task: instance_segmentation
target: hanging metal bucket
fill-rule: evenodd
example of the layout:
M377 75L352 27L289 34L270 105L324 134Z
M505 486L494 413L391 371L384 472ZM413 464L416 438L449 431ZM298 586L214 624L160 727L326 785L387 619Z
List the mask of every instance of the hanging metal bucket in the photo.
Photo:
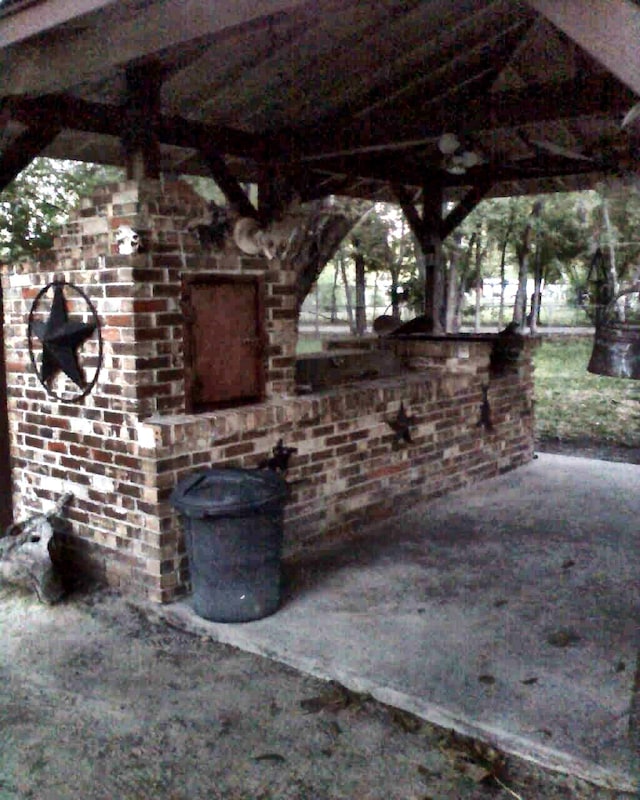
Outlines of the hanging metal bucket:
M640 380L640 322L635 314L631 322L622 322L614 318L617 301L624 295L633 292L637 292L639 287L635 286L618 294L616 298L610 303L596 328L593 350L587 369L591 373L605 376Z

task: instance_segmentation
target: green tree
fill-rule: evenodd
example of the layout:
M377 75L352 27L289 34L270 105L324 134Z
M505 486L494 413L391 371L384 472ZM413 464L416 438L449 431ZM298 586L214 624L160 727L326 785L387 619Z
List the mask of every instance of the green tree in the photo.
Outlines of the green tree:
M24 170L0 194L0 260L11 262L27 257L38 258L51 249L56 231L68 218L70 211L76 207L81 196L91 194L96 185L120 179L122 173L119 169L92 164L37 158Z

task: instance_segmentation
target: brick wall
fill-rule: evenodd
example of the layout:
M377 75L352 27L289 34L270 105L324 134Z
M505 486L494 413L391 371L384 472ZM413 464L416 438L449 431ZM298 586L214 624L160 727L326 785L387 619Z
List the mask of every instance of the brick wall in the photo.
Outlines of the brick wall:
M428 365L426 351L433 352L433 343L400 344L400 349L424 360L421 368L395 378L364 381L307 396L273 398L265 403L196 416L155 417L145 422L147 449L144 453L147 465L156 470L157 504L153 517L158 519L168 554L162 565L161 598L171 598L188 578L178 521L167 500L177 481L195 469L223 465L253 468L270 455L279 438L296 449L287 476L293 491L286 510L285 553L290 554L339 536L355 534L363 522L397 513L410 503L425 500L514 468L532 459L533 452L532 374L530 344L526 345L520 364L501 377L489 377L490 341L472 343L441 343L451 349L445 370L441 364ZM401 402L412 419L410 444L397 442L387 421L395 418ZM488 387L493 429L488 431L480 423L483 385Z
M5 336L15 511L16 519L41 510L67 490L76 495L70 514L78 535L70 543L69 559L114 584L154 594L166 550L155 512L157 500L156 471L141 455L140 422L154 414L181 414L185 408L182 316L179 302L183 275L216 272L264 276L267 285L265 322L268 345L265 356L266 390L269 395L293 390L296 337L294 275L261 258L244 256L231 244L222 252L204 253L195 234L187 228L190 220L203 215L206 204L185 183L150 181L142 185L126 183L104 187L85 200L56 240L54 263L41 264L29 262L4 267L2 276L5 304ZM46 395L32 368L27 347L27 318L37 292L57 276L82 288L92 300L102 324L104 358L95 389L79 404L65 402L74 392L68 383L59 402ZM142 233L146 251L132 256L116 255L115 229L125 223ZM70 314L79 312L83 304L79 301Z
M3 270L6 352L16 518L41 510L67 490L75 495L70 514L75 533L67 539L67 559L126 591L166 602L184 592L188 576L179 521L167 502L171 489L189 470L223 464L253 467L269 455L279 438L299 449L291 462L292 498L287 508L286 549L289 553L329 537L353 532L361 520L393 513L411 500L428 498L521 464L532 456L532 375L528 346L518 367L502 378L489 378L490 342L396 344L409 369L399 377L344 386L308 396L295 396L295 275L277 263L241 255L231 244L222 253L204 254L187 223L204 212L203 202L185 184L150 182L106 187L87 200L57 240L55 264L22 263ZM267 397L263 403L195 415L185 415L183 344L180 289L185 274L217 272L263 275L266 287ZM28 311L39 289L57 276L82 287L91 298L103 325L104 360L94 391L79 404L48 398L33 372L27 350L26 335ZM143 232L147 251L133 256L115 255L114 230L123 223ZM413 420L411 444L397 443L386 421L394 418L402 401ZM494 428L489 432L479 425L483 384L488 384Z

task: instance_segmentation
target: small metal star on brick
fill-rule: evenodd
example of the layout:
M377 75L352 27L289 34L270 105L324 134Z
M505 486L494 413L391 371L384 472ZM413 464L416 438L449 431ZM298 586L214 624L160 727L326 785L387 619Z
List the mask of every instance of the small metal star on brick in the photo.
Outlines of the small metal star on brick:
M405 441L407 443L412 443L410 427L414 422L415 417L409 417L406 412L403 401L401 403L395 420L386 420L387 423L395 433L395 442Z
M39 374L40 381L46 385L62 370L73 383L81 389L86 387L86 382L78 362L77 350L90 338L96 329L96 322L84 323L69 320L66 302L61 281L54 284L54 295L49 316L46 322L34 320L32 324L33 331L42 344L42 351Z

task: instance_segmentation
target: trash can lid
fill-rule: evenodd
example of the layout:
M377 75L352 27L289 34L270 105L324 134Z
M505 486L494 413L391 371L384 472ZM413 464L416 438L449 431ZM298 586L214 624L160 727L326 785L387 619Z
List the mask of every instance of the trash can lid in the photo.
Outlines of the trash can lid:
M268 470L252 470L236 468L210 468L190 475L179 482L170 496L170 503L187 516L195 518L235 516L239 514L257 512L267 505L285 500L288 489L286 482L280 475Z

